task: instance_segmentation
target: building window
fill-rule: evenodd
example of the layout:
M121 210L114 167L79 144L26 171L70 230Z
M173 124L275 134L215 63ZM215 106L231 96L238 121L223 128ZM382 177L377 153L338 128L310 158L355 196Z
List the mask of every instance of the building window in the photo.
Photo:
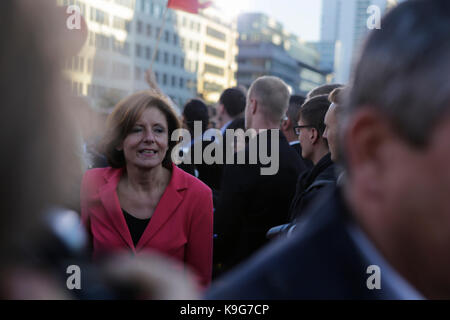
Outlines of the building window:
M151 59L151 49L150 47L146 47L145 52L146 50L146 59L149 60Z
M177 65L177 60L178 62L177 55L174 54L172 60L172 65L175 66Z
M154 17L159 18L161 14L161 9L159 5L155 4L153 4L153 11Z
M132 8L133 7L132 2L132 0L115 0L115 4L116 3L123 6L130 8Z
M88 35L89 43L90 46L95 46L95 33L90 31L89 31Z
M171 83L172 87L175 87L176 85L176 77L173 75L171 78Z
M184 78L181 78L180 76L179 82L179 86L180 88L184 88Z
M100 24L110 25L109 24L109 15L107 14L103 11L99 9L91 7L90 14L90 19Z
M114 62L112 66L112 75L114 78L121 79L129 79L130 77L130 67L127 65L122 63L116 62Z
M79 69L77 69L81 72L84 72L84 58L80 57L79 60Z
M74 56L72 59L72 70L78 71L79 69L79 58L78 56Z
M137 57L141 57L141 50L142 48L140 44L136 44L136 55Z
M95 39L95 45L97 49L108 50L109 50L110 46L110 38L104 35L100 34L96 34Z
M140 34L142 33L143 24L142 21L138 20L137 22L136 29L137 33Z
M117 53L128 56L129 52L127 54L126 50L129 50L129 46L127 43L127 48L124 47L126 47L126 43L125 42L121 42L118 40L114 38L113 40L112 38L112 50Z
M151 37L152 33L152 26L149 24L147 24L146 29L146 35L147 37Z
M222 92L224 89L222 85L212 82L205 81L204 84L204 89L205 91L214 92Z
M162 80L163 85L167 85L167 74L164 73L163 76L163 82Z
M95 75L104 76L106 75L107 69L107 63L105 60L96 59L93 63L93 72Z
M217 39L225 41L226 39L226 35L223 33L219 31L208 26L207 29L207 33L208 35Z
M124 30L126 30L129 23L130 22L126 20L118 17L114 17L113 20L113 27L117 29Z
M141 69L138 67L136 67L135 70L135 80L140 80L141 78Z
M169 62L169 54L166 52L164 52L164 64L168 64Z
M205 53L219 58L225 58L225 51L212 47L208 45L206 45L205 48Z
M93 61L92 59L88 59L87 66L87 71L88 73L92 73L93 69Z
M205 72L217 75L223 76L224 74L224 69L210 64L205 64L204 67Z

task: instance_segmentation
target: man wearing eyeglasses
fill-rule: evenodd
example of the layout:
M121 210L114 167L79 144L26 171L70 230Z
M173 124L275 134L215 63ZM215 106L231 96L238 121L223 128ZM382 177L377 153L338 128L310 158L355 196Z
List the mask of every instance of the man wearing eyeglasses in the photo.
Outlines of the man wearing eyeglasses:
M323 136L325 129L324 119L330 105L327 95L322 95L308 100L301 108L298 115L298 125L293 128L295 134L297 135L302 148L302 158L312 161L314 167L300 176L297 185L296 193L290 207L290 215L291 221L299 217L305 209L315 197L321 188L327 185L334 184L336 180L335 173L335 167L331 159L329 148L327 140Z
M301 156L302 152L298 137L293 129L297 124L297 118L299 111L301 107L305 102L305 98L301 96L297 95L291 95L288 108L285 117L281 120L280 130L288 141L290 146ZM300 158L307 168L311 168L313 165L311 161Z

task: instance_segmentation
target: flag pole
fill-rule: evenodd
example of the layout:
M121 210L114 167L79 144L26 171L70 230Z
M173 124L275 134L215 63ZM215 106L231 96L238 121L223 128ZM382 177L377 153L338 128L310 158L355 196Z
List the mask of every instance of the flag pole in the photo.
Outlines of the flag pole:
M162 25L160 29L155 47L153 52L151 61L150 66L148 70L148 72L152 70L156 55L160 41L165 25L168 11L169 8L166 6L163 16L163 20Z

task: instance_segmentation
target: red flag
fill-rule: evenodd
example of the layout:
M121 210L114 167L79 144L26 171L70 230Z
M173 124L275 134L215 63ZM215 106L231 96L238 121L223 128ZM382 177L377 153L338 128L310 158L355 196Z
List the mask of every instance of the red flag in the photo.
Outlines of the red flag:
M190 13L197 14L199 9L203 9L208 7L212 4L212 0L204 3L199 3L199 0L168 0L167 8L172 8L172 9L185 11Z

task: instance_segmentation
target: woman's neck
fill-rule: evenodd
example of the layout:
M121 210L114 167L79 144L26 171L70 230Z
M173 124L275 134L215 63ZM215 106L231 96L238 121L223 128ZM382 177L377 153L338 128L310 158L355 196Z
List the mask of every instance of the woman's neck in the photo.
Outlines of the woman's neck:
M129 188L137 192L148 192L156 188L161 187L165 188L168 182L170 176L170 172L165 168L161 165L151 169L142 169L132 166L126 166L126 172L124 181Z

